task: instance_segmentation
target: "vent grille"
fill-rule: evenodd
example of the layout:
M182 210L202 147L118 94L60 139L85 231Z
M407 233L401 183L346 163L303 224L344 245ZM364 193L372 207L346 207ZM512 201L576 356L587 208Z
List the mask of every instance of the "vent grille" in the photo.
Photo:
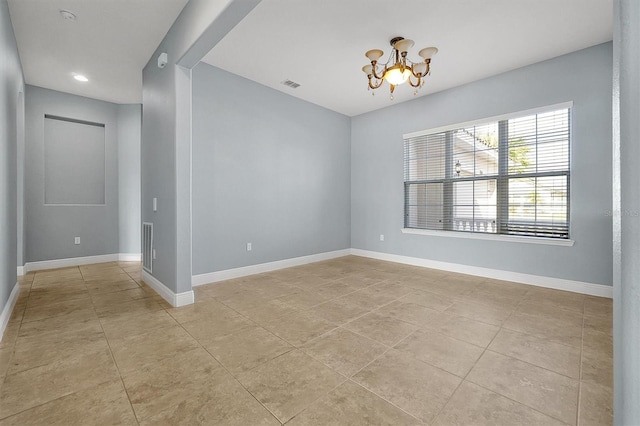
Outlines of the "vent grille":
M290 87L294 89L298 88L300 85L300 84L293 81L287 79L287 80L282 81L281 84Z
M143 223L142 234L142 243L143 265L143 269L152 274L153 250L153 223Z

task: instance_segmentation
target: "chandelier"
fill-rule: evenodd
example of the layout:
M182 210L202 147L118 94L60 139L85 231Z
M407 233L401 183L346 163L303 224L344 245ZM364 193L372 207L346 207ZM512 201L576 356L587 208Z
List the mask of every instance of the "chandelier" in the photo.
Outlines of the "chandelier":
M394 99L393 95L395 87L407 82L414 88L414 96L424 84L424 77L430 73L430 64L432 56L438 52L438 49L434 47L428 47L419 51L418 55L424 59L420 62L413 62L407 58L407 51L414 46L414 41L400 37L395 37L389 41L393 49L389 58L382 69L378 61L384 54L383 50L375 49L365 52L365 56L371 61L371 65L365 65L362 69L368 78L368 90L375 90L382 86L385 80L390 84L390 100ZM416 79L415 83L412 78ZM375 91L371 94L375 95Z

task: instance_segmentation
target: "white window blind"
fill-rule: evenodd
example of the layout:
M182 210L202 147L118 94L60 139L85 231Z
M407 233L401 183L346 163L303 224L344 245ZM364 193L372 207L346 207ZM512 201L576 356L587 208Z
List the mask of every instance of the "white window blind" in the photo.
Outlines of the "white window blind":
M498 120L441 131L404 137L405 154L405 228L503 234L567 239L569 235L570 139L570 107L529 114L515 115Z

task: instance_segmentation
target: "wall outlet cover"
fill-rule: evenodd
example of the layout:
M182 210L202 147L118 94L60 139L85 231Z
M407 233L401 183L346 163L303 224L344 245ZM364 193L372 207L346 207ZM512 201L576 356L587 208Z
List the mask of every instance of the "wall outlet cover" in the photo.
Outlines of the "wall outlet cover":
M250 243L247 243L246 248L247 251L252 251L252 243L248 242Z
M77 245L81 244L81 238L79 237L75 237L74 240L74 244Z

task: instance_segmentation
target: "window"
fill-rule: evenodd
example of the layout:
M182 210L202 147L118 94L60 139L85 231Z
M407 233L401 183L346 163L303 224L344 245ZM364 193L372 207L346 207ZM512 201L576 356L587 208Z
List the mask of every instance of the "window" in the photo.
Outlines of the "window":
M472 124L405 135L404 142L405 174L404 178L405 198L405 228L542 237L569 239L570 138L570 107L563 105L540 111L516 114Z

